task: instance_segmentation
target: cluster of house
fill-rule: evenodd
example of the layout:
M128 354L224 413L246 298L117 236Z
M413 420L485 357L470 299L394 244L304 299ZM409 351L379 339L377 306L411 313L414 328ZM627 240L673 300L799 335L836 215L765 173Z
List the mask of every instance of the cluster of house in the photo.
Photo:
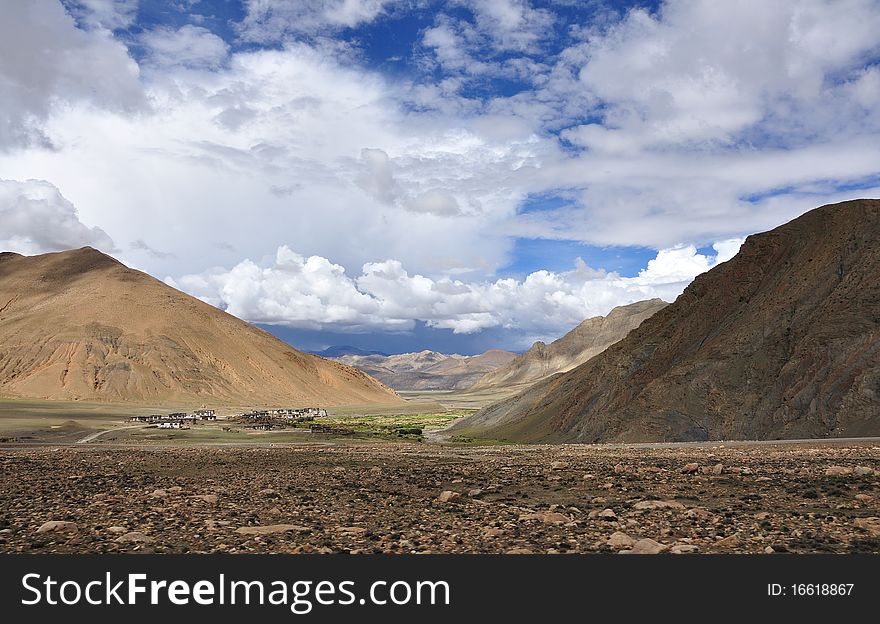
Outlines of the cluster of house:
M323 408L310 407L308 408L280 408L264 410L256 410L238 415L240 419L254 421L259 420L263 420L276 418L290 420L305 420L312 419L316 417L327 417L327 410Z
M285 426L285 423L296 423L312 421L317 417L327 417L327 409L315 407L307 408L280 408L261 410L255 410L237 415L235 420L244 421L248 429L270 430L278 426Z
M286 422L305 422L313 420L317 417L327 417L327 410L323 408L309 407L307 408L280 408L261 410L255 410L237 415L234 419L248 423L248 428L271 430L279 421ZM177 412L165 415L157 414L145 416L133 416L129 418L129 422L141 422L154 425L161 429L185 429L190 424L199 421L213 421L217 419L214 409L201 409L190 413ZM313 426L312 430L322 432L325 426Z
M156 414L145 416L133 416L129 418L129 422L142 422L150 424L154 424L161 429L183 429L187 423L194 423L198 421L213 421L217 419L214 410L208 409L201 409L190 413L171 413L167 415Z

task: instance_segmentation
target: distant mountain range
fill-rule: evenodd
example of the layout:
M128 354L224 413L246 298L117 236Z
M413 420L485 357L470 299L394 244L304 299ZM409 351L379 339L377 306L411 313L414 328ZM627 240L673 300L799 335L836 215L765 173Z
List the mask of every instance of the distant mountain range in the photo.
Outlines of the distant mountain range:
M334 347L316 353L356 367L395 389L408 391L453 390L481 393L489 391L495 396L513 394L550 375L569 370L582 363L624 337L632 329L667 304L658 298L615 308L605 317L599 316L586 320L564 336L549 344L538 341L526 352L521 354L500 350L490 350L477 356L450 355L428 350L419 352L391 355L365 352L357 348L344 346Z
M476 392L491 389L521 389L551 375L569 370L583 363L623 338L643 321L668 304L658 298L613 308L606 317L598 316L584 321L568 333L548 345L541 341L535 342L529 350L506 364L478 379L470 389Z
M345 345L339 346L332 346L319 351L310 351L310 353L326 358L337 358L348 355L367 356L371 355L386 356L389 354L379 351L367 351L356 347Z
M403 400L386 386L353 367L297 351L266 332L179 291L94 249L86 249L32 256L0 252L0 397L125 402L154 405L267 406L329 406L345 404L399 404Z
M820 207L774 230L748 237L736 257L697 277L673 303L656 312L619 342L572 370L546 379L517 395L486 408L454 425L453 430L494 438L533 442L683 441L701 440L804 438L880 435L880 200L858 200Z
M468 388L479 378L514 359L516 354L500 350L490 350L477 356L449 355L427 350L421 352L392 355L366 355L352 354L339 356L336 360L357 368L397 390L456 390Z

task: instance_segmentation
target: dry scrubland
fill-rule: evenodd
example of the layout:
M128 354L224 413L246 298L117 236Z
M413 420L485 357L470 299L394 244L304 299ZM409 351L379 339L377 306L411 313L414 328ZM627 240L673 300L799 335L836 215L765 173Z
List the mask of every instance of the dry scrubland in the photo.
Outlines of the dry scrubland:
M802 444L722 445L659 447L561 446L470 447L381 442L323 446L134 448L109 445L3 448L0 458L0 552L137 552L550 553L597 552L747 553L880 552L880 447L876 441L828 441Z

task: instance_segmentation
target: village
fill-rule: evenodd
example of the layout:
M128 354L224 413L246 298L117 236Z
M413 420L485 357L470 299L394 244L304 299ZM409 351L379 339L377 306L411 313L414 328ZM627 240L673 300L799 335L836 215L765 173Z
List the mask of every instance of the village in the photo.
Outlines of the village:
M308 407L304 408L280 408L253 410L232 415L225 418L226 422L237 423L247 429L260 430L269 430L291 426L295 427L301 423L311 423L317 417L328 417L327 409L318 407ZM216 421L218 417L214 409L197 409L191 413L177 412L166 414L137 415L129 418L127 422L139 422L162 429L187 429L195 423ZM310 424L309 431L316 433L348 433L320 424ZM232 427L223 427L223 431L229 431Z

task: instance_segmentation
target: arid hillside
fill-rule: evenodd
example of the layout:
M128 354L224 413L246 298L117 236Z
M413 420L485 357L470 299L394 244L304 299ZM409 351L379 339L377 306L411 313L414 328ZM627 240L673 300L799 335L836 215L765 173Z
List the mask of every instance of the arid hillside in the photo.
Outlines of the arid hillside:
M128 268L107 255L90 248L35 256L0 253L0 396L61 400L77 400L179 405L332 405L377 403L390 404L402 401L392 390L356 369L297 351L273 336L143 273Z
M523 388L553 374L567 371L583 363L623 338L643 321L668 304L658 298L613 308L606 316L599 316L588 319L560 338L548 344L538 341L525 353L518 356L505 365L483 376L471 388L474 392L494 388Z
M652 316L622 340L579 367L545 380L520 394L493 405L458 423L456 430L489 437L528 441L664 441L833 437L880 435L880 200L859 200L821 207L771 231L749 237L734 258L697 277L678 299Z

